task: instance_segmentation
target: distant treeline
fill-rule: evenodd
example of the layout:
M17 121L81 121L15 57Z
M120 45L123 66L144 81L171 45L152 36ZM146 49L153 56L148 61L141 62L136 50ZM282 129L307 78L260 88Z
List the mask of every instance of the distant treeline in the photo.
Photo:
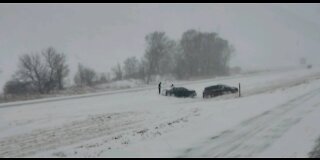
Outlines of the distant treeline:
M163 32L155 32L148 34L145 38L147 45L144 56L139 59L136 57L129 57L122 64L118 64L111 69L113 79L109 74L101 73L99 74L92 69L81 64L78 65L78 70L73 80L77 86L90 86L107 82L125 79L141 79L147 83L152 82L155 76L172 76L178 79L187 79L191 77L208 76L216 76L225 75L229 73L228 63L232 54L234 49L227 40L219 37L217 33L212 33L202 32L195 30L189 30L184 32L180 40L176 41L171 39ZM19 57L18 69L13 75L11 80L7 82L4 88L4 93L13 95L20 94L47 94L53 91L64 89L65 83L65 79L69 74L69 68L67 64L66 54L57 51L53 46L43 50L39 53L25 54Z
M152 77L156 75L170 75L175 77L178 79L187 79L191 77L206 76L217 76L229 74L229 69L228 65L231 55L234 51L233 46L226 40L218 36L218 33L212 33L202 32L195 30L189 30L184 33L179 41L175 41L166 36L165 32L155 32L148 34L145 38L147 45L144 56L139 60L135 57L130 57L125 60L122 68L120 64L112 69L117 79L128 78L139 78L144 80L148 83L152 81Z

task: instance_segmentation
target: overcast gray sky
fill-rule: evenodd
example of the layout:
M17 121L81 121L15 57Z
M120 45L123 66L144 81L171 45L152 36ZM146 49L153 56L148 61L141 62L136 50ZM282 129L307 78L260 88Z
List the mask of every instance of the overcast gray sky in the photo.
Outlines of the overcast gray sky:
M39 51L51 45L66 54L73 74L79 62L89 66L100 72L108 72L112 66L130 56L142 57L145 49L145 35L154 31L165 31L169 37L178 40L184 31L191 29L196 29L209 32L217 32L235 46L236 51L231 62L233 66L237 65L247 69L272 67L283 65L293 65L298 63L300 57L306 57L310 63L319 64L320 54L320 4L314 4L0 4L0 71L0 87L11 76L16 69L19 55Z

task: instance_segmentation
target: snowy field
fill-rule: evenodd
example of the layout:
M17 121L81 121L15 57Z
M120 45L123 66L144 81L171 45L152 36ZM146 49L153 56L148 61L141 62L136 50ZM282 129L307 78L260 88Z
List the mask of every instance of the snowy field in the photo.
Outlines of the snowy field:
M316 139L320 136L320 82L320 68L285 70L242 75L203 80L184 82L173 82L176 86L180 86L196 90L197 98L181 98L167 97L158 94L156 87L143 87L82 95L38 100L0 104L0 157L308 157L308 153L314 148ZM205 87L220 83L238 87L241 82L242 97L239 98L237 94L228 95L210 99L202 99L202 92ZM171 82L165 82L165 86L169 86Z

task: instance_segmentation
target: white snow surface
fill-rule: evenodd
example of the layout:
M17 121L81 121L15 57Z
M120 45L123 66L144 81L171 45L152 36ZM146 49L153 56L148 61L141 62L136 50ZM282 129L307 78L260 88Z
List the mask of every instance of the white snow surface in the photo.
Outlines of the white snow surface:
M73 96L0 104L0 157L306 157L315 145L315 141L320 135L320 127L318 123L320 119L320 68L283 70L240 75L203 80L174 82L165 82L163 87L168 87L173 83L176 87L180 86L196 90L197 98L182 98L168 97L158 94L157 87L138 87L130 89ZM217 84L225 84L238 87L241 82L241 98L236 94L227 95L210 99L202 99L202 93L204 87Z

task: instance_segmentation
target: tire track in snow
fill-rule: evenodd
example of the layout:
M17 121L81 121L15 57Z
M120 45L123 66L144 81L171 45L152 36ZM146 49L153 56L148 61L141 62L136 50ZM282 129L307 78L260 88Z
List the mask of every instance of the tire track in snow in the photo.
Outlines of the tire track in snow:
M56 128L44 129L32 131L31 133L9 137L0 140L0 157L23 157L32 155L38 152L54 149L58 147L74 144L82 141L97 138L102 136L106 136L114 134L118 134L141 126L141 124L144 120L144 116L141 116L142 113L127 112L125 113L121 113L105 114L97 115L93 116L81 121L76 121Z
M307 101L318 96L320 92L320 88L295 98L282 105L279 106L274 109L265 112L259 115L249 119L241 123L233 129L224 131L220 135L214 136L207 140L203 144L198 147L191 148L187 149L181 157L251 157L256 155L261 152L267 148L278 138L279 138L289 129L295 124L299 122L304 116L316 108L312 106L306 106L302 105ZM299 108L306 107L304 112L299 112L299 114L294 110ZM290 118L285 118L288 114Z

